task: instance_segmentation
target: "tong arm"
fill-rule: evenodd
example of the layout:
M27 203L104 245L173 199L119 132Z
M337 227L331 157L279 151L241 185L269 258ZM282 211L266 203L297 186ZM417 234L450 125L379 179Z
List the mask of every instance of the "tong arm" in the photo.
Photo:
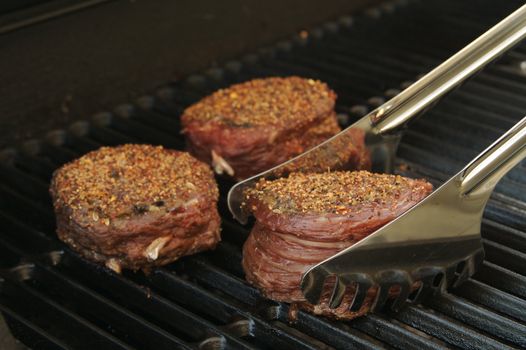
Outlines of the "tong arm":
M526 157L526 116L524 118L467 165L461 175L461 194L472 197L484 195L488 197L491 193L498 182L505 174Z

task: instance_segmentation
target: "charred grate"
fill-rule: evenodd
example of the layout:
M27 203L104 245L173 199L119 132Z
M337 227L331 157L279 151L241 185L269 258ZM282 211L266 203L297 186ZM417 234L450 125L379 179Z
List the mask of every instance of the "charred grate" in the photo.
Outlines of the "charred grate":
M349 322L335 322L301 312L296 323L288 324L288 305L267 300L244 281L240 263L242 245L248 231L234 222L228 212L224 201L229 182L220 180L222 191L223 241L215 251L185 258L149 275L126 273L122 276L80 259L55 238L53 216L47 189L52 171L62 164L102 145L114 145L129 142L146 142L180 149L184 147L178 118L184 107L217 88L259 76L296 74L324 80L337 91L341 124L348 124L396 93L417 76L439 63L521 4L518 0L498 4L488 1L437 1L397 1L370 10L355 18L345 17L278 44L162 89L131 104L118 107L114 112L95 115L90 121L74 123L69 129L50 132L45 139L28 141L19 149L8 149L1 153L0 176L0 308L15 335L35 349L102 348L208 349L255 348L286 349L360 348L437 349L455 347L476 349L526 347L526 235L524 218L526 214L526 175L524 162L506 176L498 187L487 208L483 225L483 235L487 258L480 271L460 288L422 305L412 305L397 314L387 312L368 316ZM409 128L399 149L399 171L407 175L427 177L439 184L523 116L526 109L526 76L522 68L526 59L526 45L520 45L454 93Z

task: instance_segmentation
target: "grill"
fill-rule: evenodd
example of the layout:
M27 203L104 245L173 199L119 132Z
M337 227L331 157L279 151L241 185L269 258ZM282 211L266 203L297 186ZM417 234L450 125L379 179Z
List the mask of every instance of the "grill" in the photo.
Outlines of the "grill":
M410 81L439 63L520 5L520 0L508 2L435 0L426 2L402 1L381 5L354 18L344 17L272 46L162 88L151 95L72 125L69 129L50 132L44 139L28 141L19 148L3 150L0 162L0 308L15 336L34 349L133 349L197 349L294 349L361 348L440 349L445 348L502 349L526 346L526 174L524 161L502 180L487 207L482 229L486 258L478 273L459 288L420 305L411 305L396 314L387 311L347 322L337 322L300 312L296 322L288 323L288 305L267 300L244 281L241 265L241 247L249 230L234 222L226 207L225 196L231 183L220 178L221 196L219 209L223 219L223 240L216 250L185 258L147 275L126 272L119 275L81 259L56 239L54 219L47 190L51 173L60 165L100 146L136 142L159 144L178 149L184 148L178 117L186 106L218 88L255 77L297 75L321 79L337 91L339 119L344 126L349 124L408 85ZM520 45L448 97L409 128L400 144L398 169L403 175L424 177L439 185L522 117L526 109L526 45Z

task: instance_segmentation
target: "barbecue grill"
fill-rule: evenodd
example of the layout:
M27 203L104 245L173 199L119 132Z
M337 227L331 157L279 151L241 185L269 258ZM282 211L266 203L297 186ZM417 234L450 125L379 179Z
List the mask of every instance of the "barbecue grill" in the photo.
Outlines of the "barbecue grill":
M228 211L225 200L231 182L218 178L221 192L219 209L223 219L222 242L216 250L185 258L148 274L125 272L122 276L82 259L56 239L53 213L48 193L48 183L54 168L100 146L142 142L182 149L184 145L178 117L185 107L218 88L257 77L299 75L324 80L338 93L339 122L345 127L410 84L412 80L441 62L522 4L519 0L496 4L488 1L401 1L381 5L354 17L343 17L223 65L166 86L132 103L118 106L114 111L99 113L66 129L49 132L44 139L27 141L21 147L5 149L0 153L0 309L15 337L34 349L174 349L250 349L254 348L287 349L358 348L440 349L444 348L499 349L526 347L526 163L520 164L501 181L486 208L482 231L486 257L478 273L458 288L417 305L410 305L397 313L385 311L346 322L333 321L300 311L296 321L290 323L288 305L267 300L244 280L240 262L242 245L250 229L236 223ZM427 178L437 186L460 170L467 162L524 116L526 109L526 45L520 45L443 100L407 129L399 148L397 170L402 175Z

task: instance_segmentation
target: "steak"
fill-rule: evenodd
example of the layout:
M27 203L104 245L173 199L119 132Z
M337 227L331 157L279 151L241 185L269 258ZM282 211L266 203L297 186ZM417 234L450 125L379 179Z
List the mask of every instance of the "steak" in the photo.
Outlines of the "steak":
M218 91L187 108L182 115L183 132L186 137L188 150L199 159L212 165L217 173L225 173L239 180L246 178L273 167L317 145L340 131L334 110L336 95L327 85L319 81L295 77L281 78L273 78L257 79L232 86Z
M432 190L432 185L425 180L405 178L397 175L375 174L365 171L337 171L321 173L291 173L288 178L282 178L275 180L260 180L254 188L247 191L244 206L255 215L256 222L243 248L243 267L248 281L260 289L265 296L274 300L292 303L315 314L341 319L351 319L366 313L375 297L376 289L371 288L361 309L355 312L349 310L354 290L350 287L339 308L331 309L328 304L334 281L327 281L320 303L314 306L306 301L300 289L301 277L307 269L359 241L403 213L428 195Z
M207 165L195 159L187 153L146 145L124 145L117 147L103 147L65 165L53 173L50 190L56 215L58 237L87 259L104 264L118 272L123 268L147 270L152 267L167 264L182 256L213 248L220 240L220 220L217 210L218 190L212 172Z

